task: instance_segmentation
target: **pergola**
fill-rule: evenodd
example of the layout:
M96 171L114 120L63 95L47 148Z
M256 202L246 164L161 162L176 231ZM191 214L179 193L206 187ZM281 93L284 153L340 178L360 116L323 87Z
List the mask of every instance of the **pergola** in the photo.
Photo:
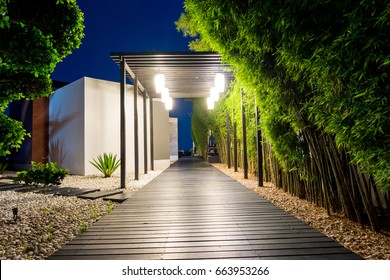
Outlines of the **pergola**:
M232 74L229 70L229 65L223 63L219 54L210 52L169 52L159 53L140 52L136 53L111 53L111 57L120 68L123 60L127 77L134 83L137 76L139 88L143 93L145 89L149 96L153 98L158 98L161 96L155 92L154 77L157 74L164 74L166 86L169 88L172 98L199 98L208 96L214 83L214 77L216 73L224 73L228 80L232 79Z
M138 125L138 115L137 100L139 95L143 97L144 127L144 135L148 135L148 129L150 138L151 169L154 170L153 161L153 123L147 128L146 117L147 98L149 101L149 109L152 120L153 118L153 98L160 98L160 94L155 92L154 78L156 74L164 74L165 78L165 84L169 91L172 98L203 98L210 95L210 89L214 84L215 75L218 73L224 73L227 84L233 79L233 74L230 70L228 64L223 63L221 55L211 52L114 52L109 55L120 68L120 123L121 130L120 134L121 142L120 146L121 152L121 188L125 188L126 160L126 78L130 79L134 86L134 146L135 180L139 180L139 158ZM147 158L147 138L144 136L144 158ZM146 174L148 169L147 160L144 160L144 173Z

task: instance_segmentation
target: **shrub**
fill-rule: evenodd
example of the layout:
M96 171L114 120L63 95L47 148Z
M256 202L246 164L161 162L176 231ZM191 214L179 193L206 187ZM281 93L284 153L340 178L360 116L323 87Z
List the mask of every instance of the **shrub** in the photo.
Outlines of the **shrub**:
M104 155L99 155L98 154L97 159L92 159L94 160L89 162L100 171L104 176L105 177L111 177L111 176L120 165L120 159L117 159L117 156L112 154L112 153L107 154L107 153L102 154Z
M58 170L56 163L53 162L44 164L40 163L31 162L31 169L17 172L18 178L15 180L24 182L27 185L36 185L41 184L46 185L60 185L62 181L68 173L68 170L64 168L59 168Z

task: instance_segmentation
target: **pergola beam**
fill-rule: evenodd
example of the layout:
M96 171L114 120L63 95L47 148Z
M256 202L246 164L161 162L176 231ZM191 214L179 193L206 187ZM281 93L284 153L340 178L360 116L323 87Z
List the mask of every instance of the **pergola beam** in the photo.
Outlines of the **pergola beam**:
M125 67L127 72L130 76L132 81L134 82L136 78L136 76L134 72L133 72L126 62L125 63ZM138 87L142 93L143 91L144 93L145 89L142 84L138 81Z

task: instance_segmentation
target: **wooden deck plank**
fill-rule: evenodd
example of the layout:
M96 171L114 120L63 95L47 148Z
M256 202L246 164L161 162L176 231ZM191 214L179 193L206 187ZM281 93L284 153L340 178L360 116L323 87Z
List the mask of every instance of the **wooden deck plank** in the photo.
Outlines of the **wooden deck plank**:
M318 247L314 249L309 247L289 246L270 246L272 245L256 246L246 245L242 244L234 246L210 246L204 247L200 246L192 247L172 247L166 248L162 247L126 248L90 248L86 246L82 248L63 250L61 254L70 256L77 255L105 255L109 254L114 255L122 255L155 254L162 254L166 255L179 254L189 254L187 253L196 254L212 253L233 252L250 252L254 251L257 252L257 256L263 257L276 255L280 256L297 255L312 255L335 254L337 253L342 254L350 254L352 253L341 246L332 246L326 242L327 246ZM317 246L317 244L308 244L308 246Z
M102 218L82 235L77 237L51 256L49 259L135 259L139 260L156 259L359 259L360 257L340 245L256 194L205 162L194 159L181 159L125 201L110 214Z
M191 242L187 241L188 242L146 243L119 243L97 244L93 243L85 244L69 244L63 248L63 251L68 250L73 250L78 249L82 250L89 249L106 249L125 248L129 249L150 248L158 248L162 247L167 248L180 248L203 247L214 247L245 246L250 245L254 248L261 247L266 249L267 245L270 249L285 248L309 248L318 246L319 247L331 247L340 246L339 244L335 243L331 240L323 238L317 238L298 238L265 240L254 240L251 242L247 240L233 240L231 241L227 240Z
M185 238L168 238L168 234L164 237L147 238L134 238L127 236L85 236L77 238L69 242L68 244L77 244L81 245L86 244L117 244L124 243L122 244L159 243L171 243L169 244L188 242L196 243L207 242L228 242L245 241L252 244L257 244L260 242L276 243L297 242L308 242L308 240L323 240L323 242L331 242L332 240L318 233L302 233L298 234L294 233L279 235L244 236L231 236L222 238L214 236L210 236L207 238L199 238L195 239ZM297 241L292 241L294 239Z

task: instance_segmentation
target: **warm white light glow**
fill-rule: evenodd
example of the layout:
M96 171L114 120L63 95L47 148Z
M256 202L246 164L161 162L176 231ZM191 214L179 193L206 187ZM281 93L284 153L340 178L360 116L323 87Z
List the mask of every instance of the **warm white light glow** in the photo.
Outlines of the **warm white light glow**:
M155 76L155 81L156 93L162 93L162 92L165 87L165 78L163 74L158 74L156 75Z
M210 94L211 100L212 98L214 102L215 100L215 102L218 101L219 97L219 93L217 89L214 87L213 86L210 90Z
M167 101L165 103L165 109L168 110L172 110L173 106L173 99L170 97L168 97Z
M161 101L164 103L166 103L170 97L169 94L169 89L167 88L163 88L162 92L161 93Z
M221 93L224 92L225 88L225 78L223 74L221 73L217 73L215 77L215 87L217 90L217 91Z
M214 109L214 101L212 97L210 96L211 97L207 97L207 108L210 110Z

